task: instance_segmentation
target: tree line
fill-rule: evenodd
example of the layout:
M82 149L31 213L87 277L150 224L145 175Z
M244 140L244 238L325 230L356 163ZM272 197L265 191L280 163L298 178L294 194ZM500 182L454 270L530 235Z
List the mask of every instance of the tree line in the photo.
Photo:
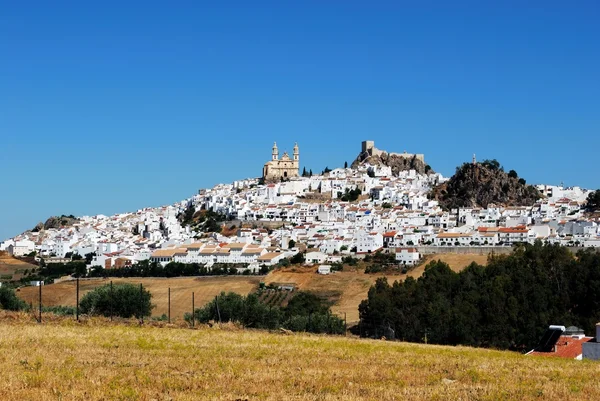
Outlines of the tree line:
M474 263L459 273L452 271L448 265L440 261L435 261L426 266L424 274L417 279L407 277L404 282L395 282L391 285L384 279L379 279L369 291L368 296L359 306L361 335L368 337L392 336L406 341L421 342L426 341L439 344L479 346L524 351L534 349L549 324L574 325L584 329L586 333L593 334L596 322L600 321L600 255L592 250L581 250L576 257L566 248L556 245L544 245L539 241L532 245L526 244L515 249L511 255L491 256L486 267Z

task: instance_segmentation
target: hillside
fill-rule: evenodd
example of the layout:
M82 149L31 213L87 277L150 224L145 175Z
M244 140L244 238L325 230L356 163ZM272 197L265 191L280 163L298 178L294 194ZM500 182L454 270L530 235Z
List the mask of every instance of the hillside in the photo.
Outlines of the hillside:
M266 277L246 276L218 276L166 278L114 278L112 283L125 282L137 284L142 283L153 295L152 303L156 305L152 316L159 316L168 311L168 288L171 287L171 314L173 318L182 318L183 314L191 310L191 293L195 292L195 305L199 307L210 301L222 291L230 291L245 295L256 289L262 280L267 284L276 283L294 283L298 290L314 292L332 302L332 311L340 315L345 313L349 324L359 322L358 306L362 300L366 299L369 288L374 284L377 278L387 276L389 283L409 276L417 278L422 275L427 262L438 259L448 263L453 270L459 271L474 261L482 265L486 264L487 256L467 254L463 255L442 254L427 256L426 262L406 274L364 274L364 265L360 264L357 268L346 267L344 271L327 276L316 274L316 267L291 267L272 271ZM43 286L43 304L49 306L65 305L74 306L76 302L75 281L70 281ZM18 296L28 302L38 303L38 287L24 287L18 290ZM80 280L80 297L97 286L107 283L111 280L97 279Z
M41 325L34 323L30 316L0 313L0 370L3 384L0 388L0 399L5 400L195 400L199 399L248 400L252 399L273 400L291 399L314 400L381 400L404 399L420 400L475 399L488 400L533 399L600 400L600 386L597 380L598 364L554 358L526 356L514 353L463 347L451 347L299 334L291 335L237 329L232 326L191 329L114 324L98 319L77 325L71 320L59 320Z
M2 251L0 254L0 281L15 281L20 279L24 274L25 270L30 270L35 269L39 266L34 265L13 257Z
M505 206L529 206L542 196L533 186L527 185L525 180L518 177L517 173L513 171L506 173L496 160L479 163L465 163L457 169L455 174L446 182L434 189L432 193L433 197L439 201L441 206L447 209L462 207L481 207L486 208L490 205Z

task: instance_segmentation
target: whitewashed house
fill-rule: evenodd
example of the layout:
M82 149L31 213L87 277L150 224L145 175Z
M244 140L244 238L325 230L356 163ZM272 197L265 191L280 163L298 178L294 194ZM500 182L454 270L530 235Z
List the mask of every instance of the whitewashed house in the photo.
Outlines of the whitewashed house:
M408 266L412 266L417 265L421 258L420 254L416 248L397 248L395 256L396 256L396 261L400 264Z

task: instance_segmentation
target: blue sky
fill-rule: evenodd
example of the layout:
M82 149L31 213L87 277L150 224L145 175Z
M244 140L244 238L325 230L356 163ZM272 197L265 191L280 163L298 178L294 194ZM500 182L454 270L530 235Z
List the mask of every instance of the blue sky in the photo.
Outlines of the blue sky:
M364 139L372 139L380 149L424 153L428 164L446 176L475 153L479 159L496 158L508 169L514 169L529 182L600 187L595 160L600 144L600 23L599 2L530 1L472 2L397 1L207 2L39 2L2 2L0 14L0 240L15 235L54 214L108 214L173 203L214 184L261 174L262 164L269 159L272 143L277 140L280 150L291 150L295 141L300 145L301 165L316 171L353 161Z

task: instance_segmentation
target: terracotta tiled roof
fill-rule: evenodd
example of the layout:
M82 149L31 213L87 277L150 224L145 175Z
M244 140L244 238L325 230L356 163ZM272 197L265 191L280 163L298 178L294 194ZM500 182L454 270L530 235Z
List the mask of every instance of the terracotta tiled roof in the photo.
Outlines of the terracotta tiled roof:
M544 352L534 351L529 353L528 355L542 356L559 357L563 358L574 359L582 354L582 344L587 342L593 339L593 337L573 338L571 336L567 336L563 335L559 339L556 344L554 352Z

